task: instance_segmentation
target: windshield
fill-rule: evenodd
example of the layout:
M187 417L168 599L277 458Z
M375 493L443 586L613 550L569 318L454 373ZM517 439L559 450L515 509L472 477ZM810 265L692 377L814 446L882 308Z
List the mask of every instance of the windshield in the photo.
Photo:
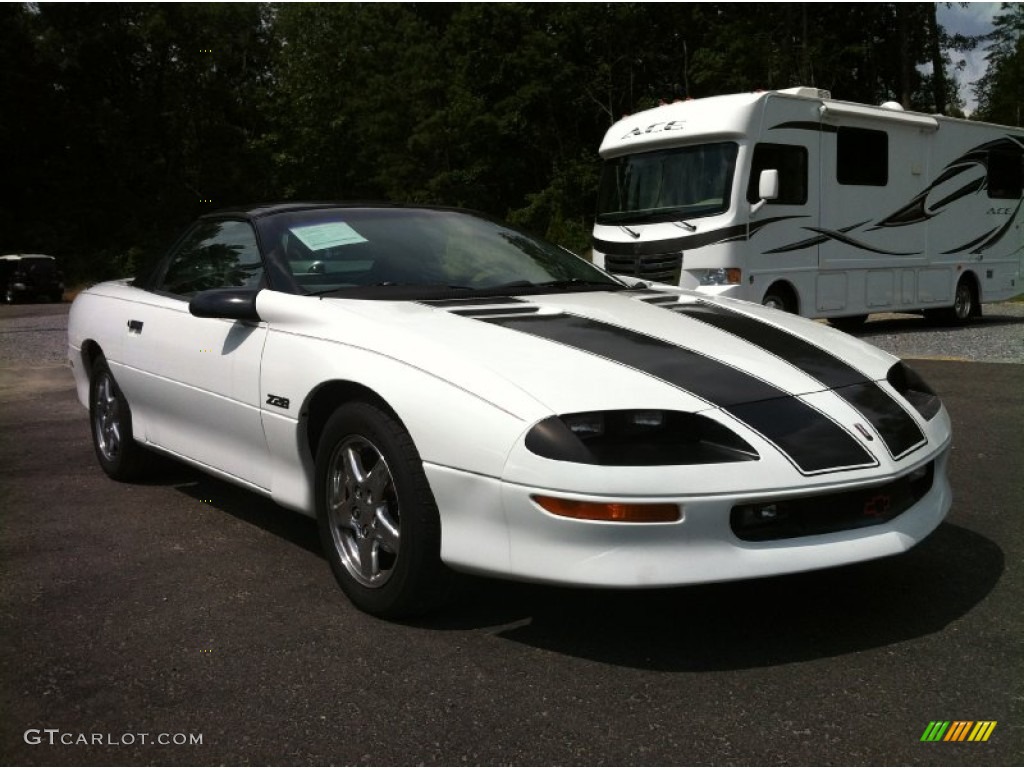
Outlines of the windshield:
M378 208L325 208L284 212L257 220L263 248L270 262L280 266L299 292L343 294L352 298L417 298L445 291L519 293L583 288L618 289L622 284L566 250L502 224L462 211L382 207Z
M738 145L732 142L717 143L675 148L630 155L609 159L604 163L598 198L597 222L603 224L623 224L679 220L722 213L728 209Z
M50 276L56 272L56 264L54 259L46 256L26 256L21 259L21 268L26 272L31 275L39 277Z

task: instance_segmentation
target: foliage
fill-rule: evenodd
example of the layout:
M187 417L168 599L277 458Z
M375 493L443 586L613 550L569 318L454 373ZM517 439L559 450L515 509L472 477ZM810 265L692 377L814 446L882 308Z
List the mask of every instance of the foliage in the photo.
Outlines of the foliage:
M505 218L578 251L587 250L600 162L596 151L609 125L624 114L655 106L659 101L805 84L830 89L837 98L874 103L895 99L912 108L956 114L955 65L941 51L969 47L972 41L952 38L937 24L931 3L623 3L53 4L0 4L0 96L8 107L0 115L0 160L5 183L0 194L0 251L43 251L59 256L71 277L100 278L143 269L184 225L202 211L265 199L372 199L472 207ZM990 69L978 92L988 118L1012 122L1006 111L1020 102L1020 5L1006 3L989 51ZM933 73L922 75L918 67L929 62Z
M1020 3L1002 3L1000 13L994 18L994 31L986 37L988 70L975 87L978 102L977 117L991 122L1024 126L1024 6Z
M3 63L3 103L27 105L25 110L6 110L0 133L6 179L1 207L17 225L5 232L5 248L46 251L61 257L71 275L107 276L125 250L158 248L190 218L214 204L238 201L260 187L262 157L250 151L250 138L263 132L257 107L269 71L261 6L255 5L43 4L36 6L0 5L1 50L19 61Z

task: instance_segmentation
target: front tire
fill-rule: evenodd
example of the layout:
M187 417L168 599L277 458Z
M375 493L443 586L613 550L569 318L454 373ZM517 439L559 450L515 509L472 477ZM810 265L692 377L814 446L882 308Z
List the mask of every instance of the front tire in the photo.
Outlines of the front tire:
M334 574L343 591L358 608L373 615L392 619L419 615L440 603L447 595L452 576L440 559L440 523L437 508L423 469L422 462L407 430L391 415L373 403L358 401L343 405L327 420L317 449L315 481L316 508L321 541Z
M785 282L780 281L772 284L765 293L762 300L762 305L769 308L792 314L797 314L799 310L798 299L795 291L791 285Z
M123 482L137 479L143 474L145 465L145 449L138 445L133 438L132 415L128 403L116 382L104 358L100 356L94 362L90 379L89 411L93 446L101 468L112 479Z

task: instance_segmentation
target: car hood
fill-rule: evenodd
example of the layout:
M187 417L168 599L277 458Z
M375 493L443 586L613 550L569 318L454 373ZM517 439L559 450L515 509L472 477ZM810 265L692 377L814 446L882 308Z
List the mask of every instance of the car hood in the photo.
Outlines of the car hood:
M912 413L913 407L885 381L897 359L826 326L743 302L712 300L682 291L634 291L545 294L537 296L400 302L269 296L261 292L256 307L273 330L317 336L385 356L440 379L524 421L524 429L549 417L596 411L669 411L704 414L733 428L763 451L769 443L805 475L877 466L880 459L899 461L927 443L925 424Z
M309 298L262 291L258 301L259 314L282 329L301 326L301 332L360 346L407 363L516 411L523 408L512 388L552 413L636 407L695 411L764 400L777 396L806 395L856 383L883 379L896 358L824 325L743 302L713 300L683 291L659 291L575 292L521 297L402 302Z

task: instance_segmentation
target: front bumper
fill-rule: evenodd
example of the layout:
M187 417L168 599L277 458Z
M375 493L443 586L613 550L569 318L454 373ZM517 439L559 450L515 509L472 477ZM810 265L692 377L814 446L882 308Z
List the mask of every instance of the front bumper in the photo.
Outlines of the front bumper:
M735 506L766 501L765 493L627 497L589 496L515 484L427 464L426 470L442 516L442 560L455 569L516 579L567 585L609 587L663 587L770 576L821 569L893 555L908 550L939 526L951 506L952 496L947 475L949 444L942 451L921 460L935 462L932 486L913 506L885 523L828 533L765 541L743 541L731 530L730 515ZM670 502L682 507L682 519L672 523L616 523L584 521L558 517L543 510L530 498L538 494L601 502ZM771 493L772 499L805 497L885 485L896 477L881 477L833 487L829 490L799 488Z

